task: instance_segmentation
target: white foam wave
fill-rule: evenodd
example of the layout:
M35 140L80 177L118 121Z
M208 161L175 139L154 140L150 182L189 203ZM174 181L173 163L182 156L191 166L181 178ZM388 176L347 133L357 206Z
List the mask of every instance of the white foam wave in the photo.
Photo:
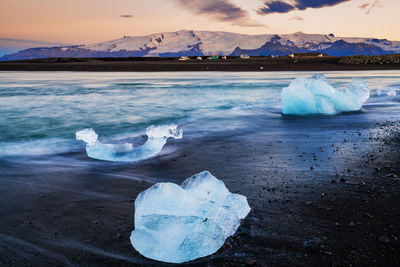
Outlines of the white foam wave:
M64 153L71 151L78 148L78 146L73 144L70 140L58 138L48 138L46 139L42 139L29 141L11 142L4 142L0 143L0 157L15 156L33 156L52 155Z

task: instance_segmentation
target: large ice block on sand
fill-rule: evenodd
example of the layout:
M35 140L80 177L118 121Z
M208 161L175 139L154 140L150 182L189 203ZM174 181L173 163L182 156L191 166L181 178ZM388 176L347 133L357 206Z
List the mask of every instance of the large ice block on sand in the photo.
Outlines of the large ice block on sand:
M176 124L170 124L172 125L155 126L151 126L146 129L146 132L148 139L145 144L138 147L133 147L133 145L129 143L121 144L103 144L98 140L98 136L93 129L84 129L76 132L76 139L81 140L87 143L86 150L88 156L95 159L120 162L134 162L146 159L154 156L160 152L166 143L168 138L178 139L182 138L183 130L179 130Z
M364 81L360 79L354 79L345 89L341 90L336 89L328 83L323 74L317 74L309 78L297 78L291 82L289 86L283 89L281 93L282 111L283 114L297 115L318 114L336 114L342 112L356 111L361 109L364 103L369 97L370 91Z
M148 258L169 263L180 263L192 260L215 253L224 243L226 238L234 234L238 228L242 219L251 211L245 196L230 193L223 183L208 172L204 171L187 179L179 186L173 183L158 183L139 194L135 202L135 228L131 235L130 239L133 246L139 253Z

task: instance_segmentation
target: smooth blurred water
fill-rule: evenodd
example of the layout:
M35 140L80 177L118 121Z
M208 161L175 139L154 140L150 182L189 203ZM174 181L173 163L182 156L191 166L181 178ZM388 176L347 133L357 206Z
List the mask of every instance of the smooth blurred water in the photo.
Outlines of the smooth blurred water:
M84 145L75 140L75 131L90 127L98 132L102 140L117 142L130 138L134 139L142 135L148 126L175 123L182 125L186 133L186 138L193 138L196 134L244 127L245 121L238 119L242 116L250 114L280 114L280 90L289 84L294 78L311 76L310 72L211 72L194 73L182 72L160 73L145 73L121 72L117 73L83 72L0 72L0 157L23 155L42 155L62 153L82 149ZM326 72L329 81L338 87L342 87L354 77L363 78L373 92L367 105L376 103L397 105L400 85L400 71L359 71L355 72Z

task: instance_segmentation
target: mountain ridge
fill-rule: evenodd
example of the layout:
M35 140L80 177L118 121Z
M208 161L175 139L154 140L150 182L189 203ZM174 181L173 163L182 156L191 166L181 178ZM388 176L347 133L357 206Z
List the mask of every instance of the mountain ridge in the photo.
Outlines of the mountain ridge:
M125 36L121 38L108 41L85 45L45 47L25 49L16 53L1 57L0 60L11 60L56 57L139 57L146 56L155 57L204 56L213 54L222 55L233 55L248 54L252 56L265 56L269 55L280 56L292 53L300 53L313 52L324 53L334 56L369 55L396 54L400 52L400 41L391 41L386 39L338 37L332 34L307 34L300 32L289 34L267 34L253 35L216 31L204 31L182 30L183 31L158 33L144 36Z

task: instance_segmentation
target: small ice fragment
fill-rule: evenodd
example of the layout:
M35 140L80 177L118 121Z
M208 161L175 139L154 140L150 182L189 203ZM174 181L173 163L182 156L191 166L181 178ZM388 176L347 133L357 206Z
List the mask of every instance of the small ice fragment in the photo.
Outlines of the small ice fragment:
M121 144L103 144L98 140L98 136L93 129L84 129L76 132L76 139L81 140L87 143L86 150L88 156L95 159L120 162L134 162L146 159L154 156L158 154L166 143L168 138L181 139L183 134L183 130L178 128L174 123L170 125L154 126L148 127L146 131L148 138L146 143L138 147L133 147L133 145L129 143Z
M329 84L323 74L316 74L309 78L297 78L289 84L289 86L283 89L281 93L282 109L282 114L293 115L322 114L326 114L330 115L342 112L356 111L361 109L361 108L370 95L370 91L364 81L360 79L353 79L352 83L347 86L344 90L338 90Z
M387 96L394 97L397 95L397 92L395 91L399 91L395 88L385 88L383 89L377 89L372 91L373 95L375 96L379 96L379 97L383 96Z
M392 88L388 90L387 95L390 96L396 96L397 92L396 94L396 89L394 88Z
M215 253L224 243L227 238L236 232L241 222L251 211L245 196L230 193L223 183L206 170L187 179L179 186L173 183L159 183L140 193L135 202L135 228L131 235L130 239L133 246L139 253L148 258L169 263L182 263Z

